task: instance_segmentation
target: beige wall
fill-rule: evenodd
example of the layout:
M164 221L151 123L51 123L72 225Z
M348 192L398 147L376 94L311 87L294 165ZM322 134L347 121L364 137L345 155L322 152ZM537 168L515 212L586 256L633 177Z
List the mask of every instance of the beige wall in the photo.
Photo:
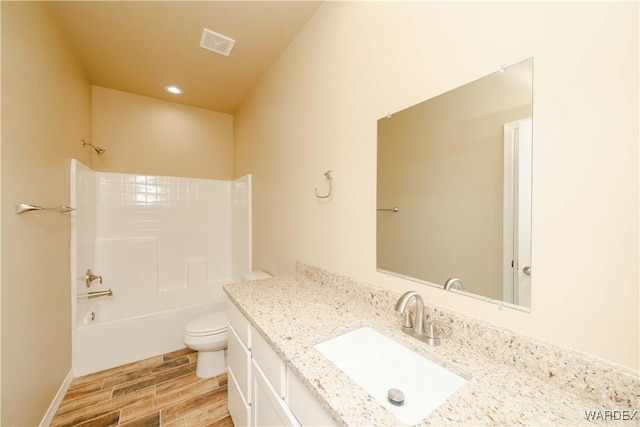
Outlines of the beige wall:
M221 179L231 179L233 175L233 115L178 104L96 86L93 86L92 138L95 145L108 150L101 158L94 155L93 166L95 170L111 172Z
M51 15L47 4L36 2L2 2L2 127L1 131L2 165L1 173L2 217L2 417L0 424L4 426L35 425L39 423L57 391L71 368L70 215L49 211L14 214L14 203L24 202L49 206L68 205L70 201L70 157L84 160L81 140L90 137L91 88Z
M418 288L430 302L635 369L639 368L638 120L638 3L559 3L325 2L265 77L236 116L235 175L254 173L254 267L282 274L293 270L296 259L311 262L400 291ZM376 273L376 122L381 117L528 57L534 57L532 313L523 313ZM327 203L314 198L314 187L327 188L322 172L334 169L334 197Z

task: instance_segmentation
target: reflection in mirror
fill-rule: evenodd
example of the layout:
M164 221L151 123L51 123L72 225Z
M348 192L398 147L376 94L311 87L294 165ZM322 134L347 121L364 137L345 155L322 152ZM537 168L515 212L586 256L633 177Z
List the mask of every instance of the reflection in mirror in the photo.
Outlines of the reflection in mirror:
M450 289L530 309L530 286L532 104L533 58L526 60L379 120L378 125L377 216L377 267L379 271L443 287L452 277L459 280Z

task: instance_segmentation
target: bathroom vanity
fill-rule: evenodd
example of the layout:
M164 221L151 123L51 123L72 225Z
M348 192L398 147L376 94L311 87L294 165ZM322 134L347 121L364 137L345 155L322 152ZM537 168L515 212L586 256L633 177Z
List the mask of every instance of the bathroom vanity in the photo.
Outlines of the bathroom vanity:
M229 410L236 426L283 426L318 425L329 426L336 425L332 418L321 406L316 399L305 387L291 370L244 316L234 304L230 302L228 308L229 326L228 349L228 378Z
M315 345L364 326L372 328L426 358L467 380L466 384L424 418L418 425L509 425L513 424L550 425L607 424L612 420L603 418L586 421L587 413L604 415L606 410L621 416L615 425L637 425L638 414L631 418L637 409L640 384L637 373L612 366L579 353L563 350L457 314L447 312L425 303L425 313L430 320L439 320L452 325L452 333L438 346L429 346L401 332L402 318L393 308L400 294L299 262L297 274L252 282L227 285L225 289L230 299L228 359L229 371L229 408L236 425L400 425L400 421L318 351Z

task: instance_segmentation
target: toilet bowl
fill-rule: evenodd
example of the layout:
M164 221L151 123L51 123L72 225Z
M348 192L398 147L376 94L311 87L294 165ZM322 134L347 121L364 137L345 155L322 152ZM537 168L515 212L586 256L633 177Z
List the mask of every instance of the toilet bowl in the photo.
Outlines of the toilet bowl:
M183 343L193 350L198 351L197 360L196 375L201 378L208 378L219 375L226 372L225 350L227 346L228 328L228 319L226 311L206 315L196 319L186 325L183 337ZM254 270L242 275L242 281L249 281L265 279L272 277L268 273L258 270Z
M209 314L198 318L186 325L183 336L183 341L185 345L193 350L198 351L197 360L196 375L201 378L208 378L219 375L226 372L225 351L227 346L228 326L228 320L226 311Z

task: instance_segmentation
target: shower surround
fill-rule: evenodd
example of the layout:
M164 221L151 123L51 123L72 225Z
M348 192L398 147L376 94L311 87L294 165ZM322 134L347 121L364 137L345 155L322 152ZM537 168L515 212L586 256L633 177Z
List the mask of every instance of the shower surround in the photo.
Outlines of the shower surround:
M222 285L239 280L241 274L250 270L251 178L247 176L231 181L97 172L74 160L72 164L72 203L77 209L72 218L72 270L73 318L75 322L73 345L73 367L75 375L83 375L178 349L184 346L181 339L185 324L201 315L226 309ZM82 295L108 289L113 290L113 296L88 299ZM88 268L103 280L95 279L88 288L85 280Z

